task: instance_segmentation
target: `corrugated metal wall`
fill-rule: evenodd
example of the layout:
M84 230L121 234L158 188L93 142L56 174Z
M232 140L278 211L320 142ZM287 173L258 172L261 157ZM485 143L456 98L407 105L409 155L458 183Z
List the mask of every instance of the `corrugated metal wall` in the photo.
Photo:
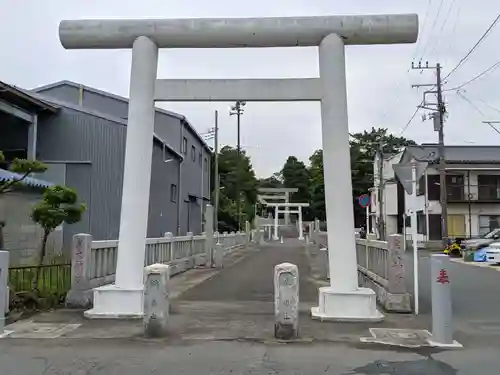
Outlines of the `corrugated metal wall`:
M85 197L91 201L87 203L91 217L90 227L87 231L92 233L95 239L118 239L118 232L120 212L124 153L126 128L118 123L70 109L63 109L56 115L39 123L38 140L38 148L41 160L56 161L67 161L72 163L67 164L67 184L78 190L80 196ZM87 168L72 164L76 162L84 163L88 162L92 163ZM82 168L88 169L84 173L85 177L77 175L82 172Z
M164 156L159 142L154 143L152 162L152 170L150 194L149 214L148 237L161 237L166 232L176 233L177 223L177 195L171 196L171 184L178 186L178 174L179 162L175 159L169 162L165 162L165 160L174 159L173 155L166 151Z
M118 237L118 233L126 127L118 123L66 109L56 120L48 120L48 132L57 133L54 139L44 139L39 146L39 151L44 159L60 160L64 159L76 161L92 161L92 206L97 205L92 210L91 226L95 237L101 239L114 239ZM209 169L202 169L206 159L210 166L210 153L202 147L202 143L195 134L186 128L183 135L188 139L187 154L182 168L181 201L181 234L185 234L189 229L195 233L200 233L202 229L202 207L198 204L189 204L183 201L190 195L209 197ZM177 225L177 214L166 214L176 203L170 201L170 186L173 182L178 188L176 162L163 164L157 162L156 150L153 155L151 199L163 201L166 206L160 209L157 205L150 205L150 211L155 219L151 222L147 234L170 232L176 233ZM126 118L128 103L90 91L83 91L83 106L115 117ZM155 132L172 147L179 152L181 148L181 119L157 111L155 118ZM58 86L39 93L78 105L80 97L78 88L70 86ZM191 160L191 148L195 145L196 161ZM62 145L59 150L51 150L58 142ZM42 133L39 125L39 138L47 138ZM199 164L199 155L202 151L202 165ZM203 128L208 128L213 124L207 124ZM202 193L202 175L204 180ZM55 130L60 127L65 129Z
M80 232L92 233L96 240L109 239L117 239L119 234L120 215L126 128L122 124L74 110L63 108L59 114L41 123L39 129L38 147L42 160L49 161L66 162L66 185L76 189L82 201L87 202L88 210L82 222L65 228L65 244L69 246L73 234ZM177 203L170 200L171 183L177 185L178 160L166 163L163 160L175 157L166 151L165 156L159 142L154 142L150 197L150 211L148 227L148 236L156 237L168 232L176 233L177 221Z
M80 222L70 225L65 225L64 230L64 244L65 248L69 248L71 245L73 235L79 233L88 233L91 231L92 215L94 212L94 208L92 205L92 188L93 184L92 173L92 164L83 164L71 163L66 165L66 186L76 189L78 193L80 202L87 204L87 209Z

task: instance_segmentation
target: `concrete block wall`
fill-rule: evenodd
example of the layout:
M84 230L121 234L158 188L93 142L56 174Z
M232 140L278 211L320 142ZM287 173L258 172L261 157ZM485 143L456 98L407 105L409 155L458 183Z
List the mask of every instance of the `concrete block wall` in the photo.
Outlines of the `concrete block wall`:
M0 219L5 221L4 236L5 250L10 251L10 265L12 266L33 264L36 260L43 232L42 228L31 220L31 208L42 199L42 192L32 190L26 191L15 191L7 194L3 194L0 198ZM61 227L50 235L47 247L47 254L61 254L63 234Z

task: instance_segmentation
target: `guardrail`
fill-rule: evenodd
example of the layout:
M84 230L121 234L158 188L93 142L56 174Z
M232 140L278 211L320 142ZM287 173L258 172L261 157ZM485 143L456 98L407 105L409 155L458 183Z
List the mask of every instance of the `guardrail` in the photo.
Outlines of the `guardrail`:
M205 233L201 235L193 235L189 233L185 236L174 237L171 233L166 233L164 238L146 238L146 250L144 262L144 267L159 263L171 265L171 276L186 271L195 267L205 265L212 266L213 248L214 244L221 244L227 253L241 246L248 244L253 236L251 232L236 232L220 234L216 231L212 237L210 233ZM71 282L71 287L66 300L67 305L75 307L87 307L92 300L91 289L115 282L115 277L118 249L118 240L92 241L91 234L76 234L73 239Z
M369 239L362 239L356 238L356 247L358 270L358 280L360 286L372 288L376 293L378 302L385 310L395 312L411 312L410 295L407 291L405 280L406 274L404 260L404 251L403 236L397 234L388 236L388 241L381 241ZM313 231L311 238L314 243L320 247L328 247L327 232Z

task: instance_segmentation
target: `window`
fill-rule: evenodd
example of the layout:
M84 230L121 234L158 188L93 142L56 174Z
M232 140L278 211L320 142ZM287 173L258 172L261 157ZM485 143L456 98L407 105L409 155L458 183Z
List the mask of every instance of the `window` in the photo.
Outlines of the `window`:
M199 156L199 165L202 166L203 156L202 158L202 154L200 151Z
M479 233L480 235L484 235L491 231L495 229L500 228L500 216L492 215L480 215L479 218Z
M205 166L204 164L205 171L208 171L208 160L205 156L204 162Z
M19 149L5 150L4 148L3 153L4 157L4 161L0 164L0 168L6 169L7 170L9 169L11 165L13 160L17 158L22 159L27 159L28 157L27 150L23 149Z
M440 189L439 180L440 176L438 175L428 175L427 179L428 183L428 187L427 185L428 191L428 195L427 197L429 201L439 201L440 199Z
M183 137L182 149L181 152L185 155L187 155L187 148L188 142L186 137Z
M177 186L175 184L171 184L170 189L170 201L173 202L177 202Z
M422 176L418 182L417 186L417 190L416 194L417 196L426 194L425 193L425 176Z
M478 175L478 200L500 200L500 175Z
M196 160L196 149L194 145L191 148L191 158L194 163Z
M455 201L464 201L465 197L464 196L464 175L447 175L446 178L447 192L447 196L448 200Z
M426 221L426 217L423 211L418 211L417 214L417 233L426 235L427 234Z

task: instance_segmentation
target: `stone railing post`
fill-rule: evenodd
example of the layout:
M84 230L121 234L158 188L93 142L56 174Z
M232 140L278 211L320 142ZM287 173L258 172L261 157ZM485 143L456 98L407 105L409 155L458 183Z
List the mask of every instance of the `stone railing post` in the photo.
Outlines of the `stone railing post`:
M9 302L8 274L9 272L9 251L0 251L0 337L4 336L5 318L5 313L8 312Z
M249 221L245 221L245 242L247 245L249 241L250 243L251 229L250 223Z
M168 242L169 244L167 248L168 248L168 253L166 256L166 257L165 261L168 262L173 260L175 256L174 255L174 243L173 241L174 237L172 232L166 232L164 235L164 237L168 239Z
M224 264L224 257L225 249L223 245L219 243L217 243L214 247L214 266L219 269L223 268Z
M403 236L398 234L395 234L388 236L388 252L389 250L388 259L388 292L395 294L406 293L406 286L405 279L406 275L403 257Z
M69 307L90 307L92 304L93 296L90 283L91 257L92 243L92 235L88 234L77 234L73 236L71 262L71 287L66 297L66 305Z
M320 278L324 280L330 279L329 278L329 267L328 248L326 247L321 247L318 254L319 258L318 263L319 261L320 271Z
M205 229L206 233L205 234L205 267L211 268L213 263L214 234L214 211L212 205L208 204L205 211Z
M165 264L154 264L145 268L144 297L144 316L143 318L144 332L147 337L161 337L167 335L167 325L169 314L169 290L170 266Z
M186 234L190 239L189 251L189 255L193 255L192 254L194 250L194 238L193 240L194 235L193 232L187 232Z
M194 236L193 232L187 232L186 236L187 235L190 238L189 243L188 252L187 256L189 260L187 265L188 269L193 268L194 266L194 259L193 257L195 244L194 243Z

